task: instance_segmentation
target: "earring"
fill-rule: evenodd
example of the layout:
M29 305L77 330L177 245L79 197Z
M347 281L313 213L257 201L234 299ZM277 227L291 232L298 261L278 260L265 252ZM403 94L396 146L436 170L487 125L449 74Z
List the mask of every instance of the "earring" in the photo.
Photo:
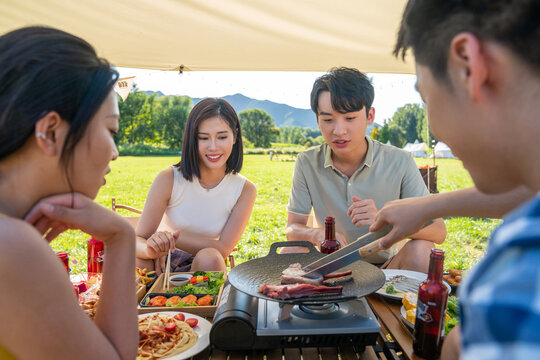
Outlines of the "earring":
M45 134L41 132L36 132L35 136L37 137L35 138L41 138L45 140L47 140L47 138Z

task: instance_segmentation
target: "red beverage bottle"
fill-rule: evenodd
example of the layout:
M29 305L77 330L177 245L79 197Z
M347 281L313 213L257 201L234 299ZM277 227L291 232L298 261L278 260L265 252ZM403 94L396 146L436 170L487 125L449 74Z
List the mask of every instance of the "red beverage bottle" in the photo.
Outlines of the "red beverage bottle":
M428 278L423 282L419 286L413 344L414 353L422 357L429 359L435 359L440 356L445 320L445 316L448 297L448 292L447 288L442 281L444 256L444 251L439 249L432 249L431 251Z
M71 270L69 266L69 255L68 253L64 251L59 251L61 252L57 252L56 254L62 262L65 269L68 274L72 271Z
M89 275L92 274L101 274L102 272L104 251L104 243L101 241L92 237L87 241L88 248L87 253L88 251L88 271Z
M321 244L320 249L321 253L328 254L335 252L341 248L340 242L336 239L335 234L335 222L333 217L327 217L325 220L325 240Z

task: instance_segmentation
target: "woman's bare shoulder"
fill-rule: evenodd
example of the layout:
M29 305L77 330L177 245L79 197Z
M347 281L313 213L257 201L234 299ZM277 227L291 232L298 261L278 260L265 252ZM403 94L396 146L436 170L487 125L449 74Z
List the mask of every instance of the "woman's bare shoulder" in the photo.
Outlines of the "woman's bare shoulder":
M174 173L175 171L179 171L178 169L171 166L159 172L155 179L154 180L153 184L158 184L156 185L163 186L172 187L172 186L174 182Z
M14 218L0 218L0 271L6 269L11 272L15 268L23 267L28 262L33 261L37 258L48 252L50 253L50 248L47 243L33 226L22 220Z
M253 182L246 178L242 191L242 193L255 195L257 194L257 190L255 185Z

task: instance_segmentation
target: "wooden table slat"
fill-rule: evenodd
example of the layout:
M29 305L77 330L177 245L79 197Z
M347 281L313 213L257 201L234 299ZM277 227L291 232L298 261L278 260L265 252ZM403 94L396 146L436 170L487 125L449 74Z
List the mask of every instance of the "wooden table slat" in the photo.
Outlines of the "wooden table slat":
M327 360L325 359L334 360L338 360L338 352L336 347L322 347L318 349L321 357L321 359Z
M229 351L227 352L229 360L245 360L247 352L245 351L237 350L235 351Z
M303 360L319 360L319 352L317 348L302 348L301 351Z
M283 358L282 353L282 349L270 349L265 351L266 359L269 360L282 360Z
M283 359L288 360L297 360L301 359L301 352L299 348L287 348L283 349Z
M366 347L365 351L362 353L361 352L360 359L363 360L379 360L380 358L372 346L368 346L370 347Z
M192 360L209 360L211 355L211 351L210 347L208 347L205 349L200 353L192 357Z
M227 358L227 353L228 352L215 349L212 349L210 354L210 358L208 359L215 360L226 360ZM205 359L207 359L206 357Z
M246 352L247 358L249 360L264 360L265 354L264 350L254 350Z
M340 355L342 360L356 360L360 359L359 354L357 354L357 350L352 346L339 346L338 351ZM367 358L364 360L372 360L368 358Z
M391 335L403 350L403 354L406 359L412 359L413 357L412 338L410 334L402 328L402 325L394 315L401 316L399 310L401 305L393 303L387 302L388 307L379 299L377 295L371 295L366 298L370 306L381 323L384 323L385 328L389 331Z

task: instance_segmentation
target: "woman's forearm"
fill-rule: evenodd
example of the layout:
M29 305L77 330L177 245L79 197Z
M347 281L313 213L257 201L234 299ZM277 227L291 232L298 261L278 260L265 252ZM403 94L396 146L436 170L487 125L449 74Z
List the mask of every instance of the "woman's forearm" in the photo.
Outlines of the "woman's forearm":
M144 238L140 236L136 236L135 245L135 254L137 258L142 259L151 259L151 258L148 253L147 240Z
M95 323L109 340L113 344L124 359L135 358L137 351L137 308L135 290L135 233L129 225L123 232L119 234L117 239L109 240L105 245L105 251L102 282L100 292L100 299L95 318Z

